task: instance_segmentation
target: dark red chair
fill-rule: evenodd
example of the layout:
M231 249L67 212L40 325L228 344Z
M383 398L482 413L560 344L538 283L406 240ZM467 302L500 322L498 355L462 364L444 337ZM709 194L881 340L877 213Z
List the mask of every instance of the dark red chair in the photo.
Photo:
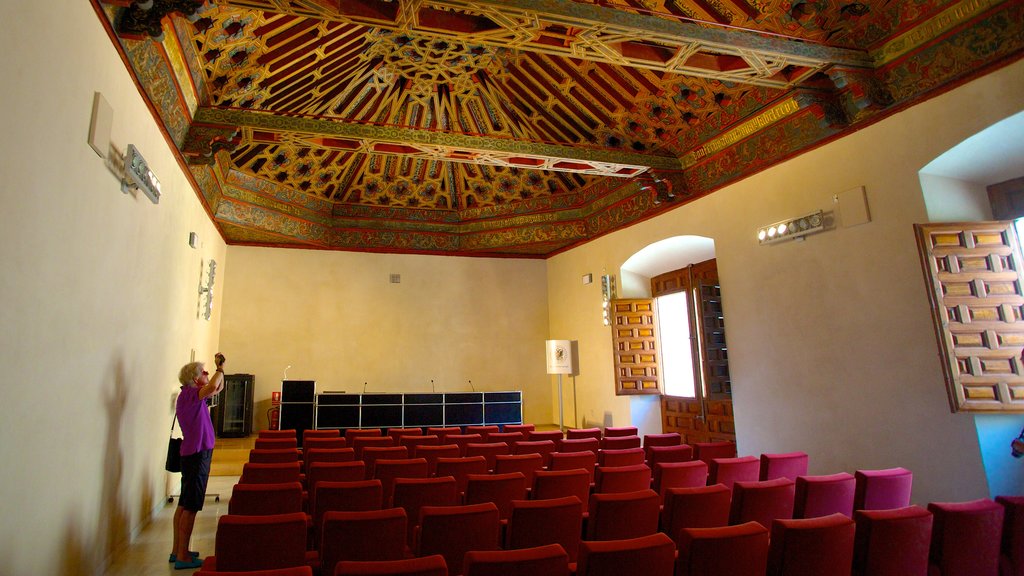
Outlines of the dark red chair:
M932 514L918 505L890 510L862 510L855 513L856 532L854 545L853 572L856 576L927 576L929 552L933 519Z
M491 433L485 436L486 443L502 442L509 446L510 452L515 442L525 440L525 434L521 432L500 432L496 433Z
M563 433L559 430L554 430L542 431L532 430L527 433L527 441L536 441L549 440L556 443L564 438Z
M623 427L606 427L604 430L603 437L638 436L638 428L633 426L625 426Z
M995 501L1004 507L1004 519L1001 558L1001 573L1005 576L1024 576L1024 496L997 496Z
M850 576L851 572L855 526L853 520L841 514L807 519L779 519L774 522L770 531L770 538L767 576Z
M300 460L300 451L296 448L287 448L283 449L250 449L248 462L259 463L285 463L296 462Z
M550 462L550 455L556 451L556 446L554 441L550 440L543 440L539 441L518 441L513 444L512 454L516 455L536 453L541 455L543 460L543 464L546 468Z
M244 573L244 576L313 576L313 572L312 567L308 566L266 570L248 571ZM193 576L239 576L238 572L207 571L201 569L193 574Z
M488 470L493 472L495 465L495 460L497 455L509 455L511 451L510 447L503 442L495 442L491 443L470 443L465 446L465 456L483 456L487 463Z
M400 438L412 436L424 436L422 428L389 428L386 434L393 439L396 446L401 445Z
M687 444L681 444L676 446L652 446L645 452L645 456L647 463L653 470L658 463L683 462L693 461L693 448Z
M934 576L998 576L1004 514L1004 507L989 499L979 499L965 502L931 502L927 508L933 515L933 522L929 564L929 575Z
M424 506L454 506L459 504L458 495L455 479L449 476L432 478L396 478L393 488L392 506L406 509L408 524L407 542L411 546L414 542L415 527L419 525L420 511Z
M694 459L703 461L710 467L712 460L716 458L733 458L737 457L736 444L733 442L718 441L714 442L696 442L692 444L694 450L693 455Z
M308 566L313 567L320 566L317 552L307 550L307 519L304 513L252 516L222 515L218 520L215 542L215 555L205 558L202 569L206 571L241 572Z
M464 500L464 504L474 504L488 502L494 503L499 511L499 517L506 521L511 513L512 504L513 500L525 500L527 493L527 486L525 476L518 472L504 474L468 474Z
M444 444L440 445L418 445L414 446L411 456L417 458L423 458L427 460L428 466L428 476L435 476L437 469L437 461L441 458L458 458L460 455L460 450L458 446L454 444Z
M600 449L605 450L636 448L640 448L642 443L641 438L635 435L633 436L606 436L601 439Z
M303 460L306 460L308 455L312 450L319 449L341 449L348 448L347 441L341 436L328 438L312 437L304 440L302 450L303 456Z
M636 465L645 463L645 454L643 448L630 448L632 449L610 450L603 450L598 453L598 463L598 468L627 466Z
M259 438L273 439L277 438L278 439L282 438L287 439L296 439L298 438L296 429L273 430L267 429L258 431L257 436Z
M600 447L600 440L593 438L577 438L569 439L556 440L556 452L567 453L585 451L589 451L597 455Z
M650 451L655 447L672 447L682 445L682 436L678 433L673 432L671 433L649 434L645 434L642 439L642 447L645 452L645 461L650 459Z
M447 436L451 435L462 434L462 429L459 427L428 427L426 431L426 435L436 435L439 439L441 444L450 444L446 440Z
M298 449L298 442L296 437L292 436L293 437L273 437L269 438L261 437L257 437L254 441L254 449L266 450L269 449Z
M364 453L365 449L369 447L378 448L389 448L394 447L394 439L387 436L358 436L348 441L349 445L353 448L356 460L365 460Z
M760 463L758 458L753 456L734 458L713 458L709 466L708 484L722 484L730 488L737 481L756 481L759 476Z
M352 461L350 462L316 462L310 466L306 477L311 509L314 503L316 489L321 482L351 482L365 480L365 467L362 461Z
M672 576L674 565L675 547L672 540L663 533L656 533L651 535L637 538L606 541L581 541L579 558L575 576L617 576L632 575L655 576Z
M377 460L401 460L408 459L408 449L403 446L365 446L362 451L362 460L365 466L365 476L367 479L375 477L375 468ZM390 441L392 439L386 438Z
M329 512L357 512L379 510L383 508L382 489L379 479L350 482L322 482L318 485L311 509L313 531L312 529L313 544L318 545L321 540L320 536L324 517Z
M485 458L481 456L476 456L472 457L438 458L436 468L436 476L440 477L445 476L450 476L454 478L456 482L458 492L461 498L465 493L469 475L474 474L487 474L488 472Z
M540 470L535 473L531 495L534 500L561 498L568 496L575 496L582 502L588 502L590 493L590 475L585 469L574 469L570 470L554 471Z
M690 488L668 488L665 494L664 506L661 511L660 526L662 531L677 538L681 529L689 527L704 528L724 526L728 525L730 511L731 491L722 484Z
M535 425L530 423L525 423L523 424L507 424L502 427L502 432L519 432L523 434L524 438L530 432L535 430Z
M558 544L551 544L543 546L522 549L483 551L470 551L466 553L463 566L465 576L569 576L570 572L567 554Z
M670 488L690 488L707 486L708 471L705 463L698 460L693 461L658 463L654 466L652 474L652 487L661 497L664 502L666 491Z
M586 521L585 532L585 540L612 540L638 537L656 533L659 525L660 498L654 491L648 489L632 492L600 494L596 493L591 495L589 505L589 515Z
M583 504L576 496L570 496L562 498L539 500L523 500L513 501L505 533L504 549L529 548L549 544L559 544L566 551L570 564L577 561L579 544L581 539L583 518Z
M303 512L303 491L301 483L297 482L273 484L235 484L228 505L228 514L235 515L267 515Z
M460 450L460 456L466 456L466 446L471 443L479 444L483 443L483 436L480 434L449 434L445 436L445 444L454 444L458 446Z
M434 435L420 435L416 436L402 436L398 438L397 445L408 447L410 455L415 455L416 447L426 445L439 445L441 444L439 436Z
M501 431L499 426L495 425L470 425L465 427L464 434L478 434L483 438L482 442L490 442L486 439L490 433L498 433Z
M444 556L451 576L463 575L463 560L468 551L483 551L499 549L500 522L498 508L491 502L471 505L443 507L426 506L421 509L420 525L417 531L416 555L421 556L436 554Z
M644 464L635 464L635 465L615 467L604 467L596 469L594 489L595 493L633 492L651 488L651 470Z
M244 462L239 483L246 484L258 483L263 484L271 484L297 482L302 482L301 463L297 462L264 464Z
M748 522L739 525L709 528L683 528L678 538L678 556L675 576L764 576L766 572L769 541L769 530L757 522Z
M307 474L312 464L320 462L351 462L356 460L353 448L309 448L303 451L303 459ZM326 439L312 439L309 441L313 444L322 442L339 440L343 442L342 438L332 440Z
M575 429L569 429L566 431L565 438L569 439L590 438L600 440L602 436L602 432L600 428L594 427L593 428Z
M382 482L383 502L385 507L391 507L394 482L399 478L427 478L428 474L427 460L421 458L412 458L408 459L381 459L376 461L374 469L374 477Z
M809 456L803 452L791 452L776 454L761 454L760 459L759 480L763 481L778 478L788 478L795 481L797 476L807 476Z
M388 561L343 561L338 564L332 576L449 576L447 566L442 555L431 555L422 557ZM322 576L331 576L327 573Z
M344 436L350 447L355 437L377 437L382 436L382 431L378 428L374 429L349 429L345 430Z
M338 439L342 438L340 430L336 429L305 429L302 433L302 445L304 450L308 441L312 439Z
M795 484L793 480L783 477L770 480L745 482L740 480L733 485L729 524L738 525L753 521L761 524L766 530L770 528L775 519L791 519L793 515Z
M555 452L550 455L550 461L548 465L548 469L553 471L577 469L582 469L586 470L590 476L590 481L593 482L597 459L596 453L589 451L583 451L579 452Z
M873 470L855 470L855 483L854 510L873 509L890 509L906 507L910 505L913 475L909 470L902 468L892 468Z
M345 560L358 561L399 560L411 556L406 545L407 521L405 511L399 507L379 510L339 512L335 511L326 513L323 519L319 549L321 564L321 574L332 574L338 563Z
M495 464L494 473L498 474L514 472L521 472L526 478L528 488L532 488L535 473L539 470L543 470L543 459L541 455L534 453L535 454L505 455L499 455L495 457Z
M838 474L814 476L799 476L796 480L793 518L809 518L829 515L838 512L852 518L855 487L855 476L842 472Z

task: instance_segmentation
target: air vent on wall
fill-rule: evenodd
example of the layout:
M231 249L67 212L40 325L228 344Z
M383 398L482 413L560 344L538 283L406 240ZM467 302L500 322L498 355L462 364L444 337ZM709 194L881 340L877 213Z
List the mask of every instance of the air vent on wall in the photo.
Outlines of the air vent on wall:
M399 274L394 273L390 274L390 283L395 284L399 284L401 281L401 275Z

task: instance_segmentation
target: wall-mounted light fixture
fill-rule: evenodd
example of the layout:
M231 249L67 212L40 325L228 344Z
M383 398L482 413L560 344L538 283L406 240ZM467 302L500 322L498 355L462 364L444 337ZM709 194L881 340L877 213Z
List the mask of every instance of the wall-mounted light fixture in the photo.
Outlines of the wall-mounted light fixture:
M819 210L812 213L760 227L757 232L757 237L759 244L767 244L787 240L791 240L825 230L825 219L823 211Z
M205 286L201 277L199 288L199 304L200 314L204 319L209 320L211 316L213 307L213 288L216 272L216 260L210 259Z
M606 327L611 324L611 314L610 303L616 296L615 275L604 274L601 278L602 303L603 319L603 323Z
M137 149L134 145L128 144L124 162L124 173L122 177L121 190L125 193L142 191L154 204L158 204L161 194L161 186L159 181Z

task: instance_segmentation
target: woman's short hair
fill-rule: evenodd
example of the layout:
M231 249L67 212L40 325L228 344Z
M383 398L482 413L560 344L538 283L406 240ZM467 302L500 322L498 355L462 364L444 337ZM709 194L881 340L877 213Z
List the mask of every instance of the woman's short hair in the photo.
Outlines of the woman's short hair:
M200 377L204 366L203 362L190 362L180 369L178 378L180 383L185 386L191 385L196 378Z

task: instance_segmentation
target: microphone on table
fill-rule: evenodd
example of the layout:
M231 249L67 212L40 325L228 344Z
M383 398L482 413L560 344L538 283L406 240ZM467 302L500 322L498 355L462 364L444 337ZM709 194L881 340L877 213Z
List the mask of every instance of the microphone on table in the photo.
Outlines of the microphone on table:
M364 382L364 386L363 391L364 395L366 392L367 382Z
M432 392L436 392L434 381L435 380L431 379L431 384Z
M475 392L475 388L473 385L471 380L468 380L469 385L472 391Z

